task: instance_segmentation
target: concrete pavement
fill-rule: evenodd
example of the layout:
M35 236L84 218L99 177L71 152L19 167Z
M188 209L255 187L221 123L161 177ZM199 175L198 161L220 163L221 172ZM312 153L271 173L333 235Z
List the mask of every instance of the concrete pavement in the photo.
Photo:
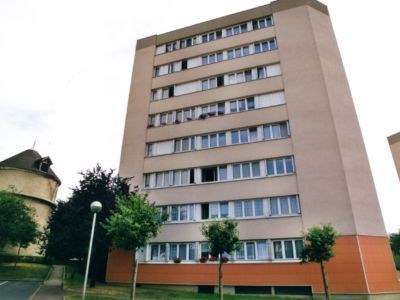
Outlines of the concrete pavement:
M34 293L40 288L40 282L12 281L0 281L0 300L29 300Z

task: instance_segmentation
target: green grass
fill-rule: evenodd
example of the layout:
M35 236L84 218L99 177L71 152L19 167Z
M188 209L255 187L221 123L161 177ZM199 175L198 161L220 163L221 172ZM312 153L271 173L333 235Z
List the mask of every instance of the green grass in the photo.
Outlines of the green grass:
M32 263L28 263L22 262L24 263L18 263L14 268L14 263L0 263L0 280L25 280L40 281L44 280L48 273L51 266L48 265Z

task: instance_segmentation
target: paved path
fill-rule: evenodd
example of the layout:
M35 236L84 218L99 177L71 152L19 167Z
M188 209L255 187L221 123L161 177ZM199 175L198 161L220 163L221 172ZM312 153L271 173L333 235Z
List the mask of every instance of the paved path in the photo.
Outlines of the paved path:
M40 282L6 281L0 281L0 300L26 300L30 299L33 294L40 288Z
M63 285L64 270L64 266L58 265L53 265L49 276L32 299L33 300L63 300L63 296L65 295L62 285Z

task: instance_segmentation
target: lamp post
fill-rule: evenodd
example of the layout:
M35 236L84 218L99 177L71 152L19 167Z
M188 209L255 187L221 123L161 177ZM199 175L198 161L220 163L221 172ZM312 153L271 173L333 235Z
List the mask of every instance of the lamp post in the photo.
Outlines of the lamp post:
M102 205L99 201L95 201L91 203L90 208L93 213L94 213L92 227L90 240L88 253L86 269L84 283L82 298L83 300L85 299L87 283L89 269L91 254L95 226L96 218L97 213L101 211L102 207Z

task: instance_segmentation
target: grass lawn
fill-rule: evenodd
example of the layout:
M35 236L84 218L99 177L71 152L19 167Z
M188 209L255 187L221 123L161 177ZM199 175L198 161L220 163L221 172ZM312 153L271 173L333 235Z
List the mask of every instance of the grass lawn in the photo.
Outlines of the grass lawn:
M205 300L218 300L218 294L201 294L186 292L147 288L137 287L136 298L137 300L146 299L172 300L190 300L194 299ZM108 284L96 282L95 288L87 288L87 293L86 300L92 300L129 299L129 293L130 289L128 284ZM77 295L65 297L65 300L81 300L81 292L83 284L83 276L76 272L71 280L72 271L71 268L67 267L66 280L63 288ZM287 299L294 300L303 298L285 297L273 297L264 296L260 297L254 296L224 295L224 300L239 300L276 299L283 300Z
M26 263L20 262L14 268L14 263L0 263L0 280L25 280L40 281L44 280L48 273L51 266L48 265L32 263Z

